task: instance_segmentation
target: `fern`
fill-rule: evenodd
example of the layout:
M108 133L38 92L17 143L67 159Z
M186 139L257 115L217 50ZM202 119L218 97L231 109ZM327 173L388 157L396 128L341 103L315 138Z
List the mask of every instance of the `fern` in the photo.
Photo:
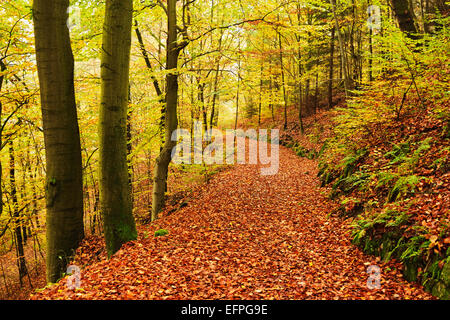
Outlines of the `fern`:
M353 153L348 155L342 160L340 165L343 170L343 172L342 177L346 177L348 176L355 170L357 163L361 161L361 159L369 152L365 149L360 149Z
M394 145L392 151L385 153L385 157L389 159L392 159L389 164L395 164L399 162L403 162L408 154L410 153L410 144L407 142L403 143L398 144L400 145Z
M391 190L388 195L388 201L392 202L393 201L397 200L400 196L409 192L414 192L415 190L416 185L418 184L420 180L424 179L424 177L419 177L415 175L411 175L409 176L403 176L398 179L394 186Z
M424 249L428 248L429 244L429 241L427 240L422 236L417 236L410 238L410 239L406 245L406 249L403 252L400 257L400 260L403 261L409 260L421 256Z
M426 139L422 141L421 141L419 146L413 154L407 161L409 166L411 170L414 170L416 166L419 161L421 154L431 148L430 143L432 139L431 137L430 137Z
M377 174L378 182L376 186L376 188L384 187L385 186L389 186L390 184L393 180L398 178L398 174L393 173L389 172L382 171Z

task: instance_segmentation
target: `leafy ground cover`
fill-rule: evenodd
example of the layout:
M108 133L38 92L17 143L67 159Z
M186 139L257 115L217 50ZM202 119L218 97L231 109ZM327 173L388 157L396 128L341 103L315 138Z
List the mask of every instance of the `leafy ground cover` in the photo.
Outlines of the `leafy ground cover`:
M31 299L434 299L417 284L407 282L402 275L400 264L395 261L383 262L379 258L367 255L351 243L351 227L344 218L329 215L338 205L327 197L330 187L320 187L316 160L299 157L289 148L280 147L280 169L277 175L263 177L259 173L259 165L238 165L217 174L206 184L192 193L187 206L169 214L167 208L162 218L151 224L139 228L139 240L128 243L108 261L104 255L101 240L87 239L79 251L76 263L82 267L81 288L72 291L66 286L66 278L32 295ZM381 288L373 291L367 287L368 276L367 269L371 265L378 265L381 269Z

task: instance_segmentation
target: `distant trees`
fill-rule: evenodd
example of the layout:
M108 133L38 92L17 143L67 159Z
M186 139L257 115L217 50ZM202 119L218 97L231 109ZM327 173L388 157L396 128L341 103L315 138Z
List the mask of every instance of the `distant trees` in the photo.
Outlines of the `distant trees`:
M45 145L46 163L46 183L45 187L47 212L46 217L47 251L46 263L47 267L47 282L54 282L59 279L67 264L84 235L83 215L82 170L81 149L74 89L74 62L68 29L66 25L69 0L54 1L50 0L34 0L33 5L33 14L37 63L40 86L42 118Z

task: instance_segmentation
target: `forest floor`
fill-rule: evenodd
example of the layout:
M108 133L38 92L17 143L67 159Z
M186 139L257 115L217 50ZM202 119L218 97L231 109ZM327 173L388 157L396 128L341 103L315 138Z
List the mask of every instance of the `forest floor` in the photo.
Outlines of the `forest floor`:
M22 284L20 283L19 276L17 269L17 261L15 249L4 254L0 255L0 270L1 274L0 279L0 300L21 300L28 299L29 295L37 288L45 286L46 282L45 261L44 251L35 247L36 245L31 238L24 248L25 258L27 262L27 266L28 274L22 278Z
M344 219L330 214L337 205L327 198L328 189L319 187L316 161L296 156L292 150L280 146L280 159L279 172L274 176L261 176L260 165L236 165L214 175L207 184L203 185L190 195L187 205L171 214L164 214L156 222L139 227L139 239L126 244L108 261L102 251L101 240L87 239L80 250L77 263L81 266L81 288L72 290L67 287L65 278L58 283L33 294L30 299L435 299L417 284L408 282L403 278L400 265L397 261L383 262L376 257L366 255L351 243L349 224ZM380 289L368 289L368 269L372 264L381 268ZM155 237L154 232L165 228L169 233L164 236ZM88 262L93 256L92 251L98 255L95 262Z

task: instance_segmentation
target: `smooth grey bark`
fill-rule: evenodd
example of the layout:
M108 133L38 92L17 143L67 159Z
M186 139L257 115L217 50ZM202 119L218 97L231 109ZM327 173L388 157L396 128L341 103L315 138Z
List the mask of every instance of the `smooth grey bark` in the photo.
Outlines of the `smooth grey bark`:
M177 143L171 140L172 132L177 129L178 123L177 113L178 95L178 60L181 50L187 45L186 41L180 44L177 41L178 32L177 29L177 21L176 0L168 0L167 3L168 30L166 60L166 68L167 72L166 81L166 95L165 100L166 104L165 125L165 143L156 161L154 172L152 205L151 220L153 221L157 219L159 213L164 206L165 200L165 195L168 172L168 167L171 161L171 152Z
M33 15L37 64L40 86L42 115L46 160L46 227L47 247L46 254L47 282L56 282L66 270L66 265L84 236L83 214L82 165L79 130L74 89L74 61L70 41L69 31L66 24L68 18L67 9L69 5L69 0L54 1L50 0L35 0L33 4Z
M100 141L100 203L104 226L104 233L107 251L109 257L119 250L123 243L137 239L137 233L134 218L132 212L131 189L129 183L127 156L127 119L130 59L133 0L106 0L101 62L101 97L99 133Z

